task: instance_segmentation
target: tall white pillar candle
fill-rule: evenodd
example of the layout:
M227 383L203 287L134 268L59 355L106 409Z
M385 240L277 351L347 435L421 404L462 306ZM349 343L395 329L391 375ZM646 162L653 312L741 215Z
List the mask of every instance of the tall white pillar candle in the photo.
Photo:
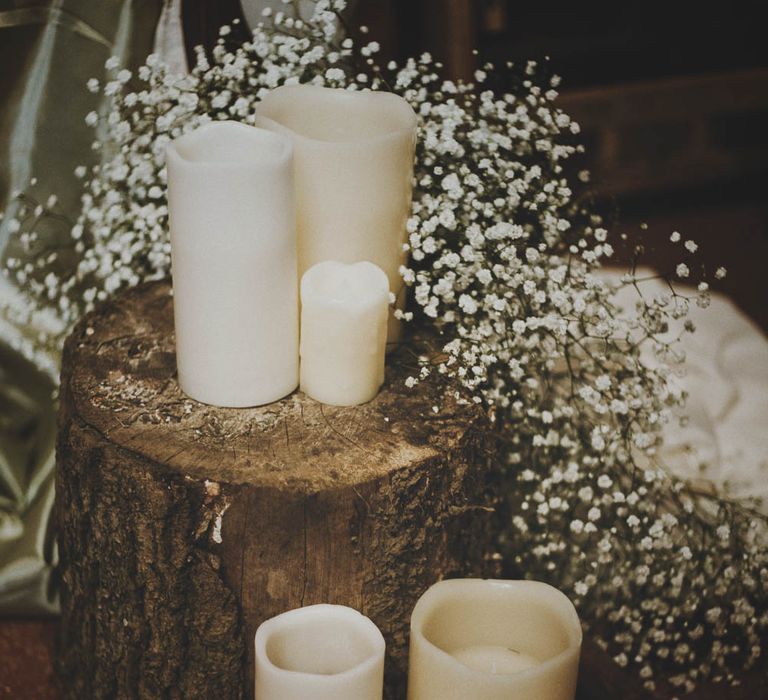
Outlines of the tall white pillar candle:
M234 122L216 122L202 127L173 141L167 150L168 190L178 376L181 389L193 399L220 406L241 407L269 403L290 393L298 385L298 284L291 141L283 135Z
M383 678L385 643L380 631L369 619L351 608L333 605L315 605L289 611L264 622L258 629L255 636L255 700L381 700L383 693Z
M307 85L282 86L270 92L256 108L256 124L291 137L294 142L300 275L318 262L333 260L349 263L369 260L384 270L401 308L404 301L404 289L399 267L405 260L406 223L410 212L416 127L416 114L404 99L391 93L376 91L352 91ZM399 326L393 319L390 326L390 341L395 340Z
M384 380L387 323L389 304L389 283L386 275L378 266L368 262L349 264L326 260L314 266L305 273L301 282L301 300L300 385L302 390L314 399L327 404L349 406L364 403L375 397Z
M415 606L411 619L410 660L408 684L408 700L553 700L574 700L582 635L581 626L573 605L563 593L546 584L530 581L508 581L467 579L442 581L428 589Z

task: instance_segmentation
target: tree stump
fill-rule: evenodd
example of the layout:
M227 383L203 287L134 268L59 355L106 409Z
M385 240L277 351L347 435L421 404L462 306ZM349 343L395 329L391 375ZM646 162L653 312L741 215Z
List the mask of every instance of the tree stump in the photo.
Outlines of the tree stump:
M325 407L298 392L279 402L255 409L223 409L200 404L181 394L176 381L170 284L163 282L144 285L103 306L83 320L66 343L63 362L58 447L57 506L63 585L59 670L66 698L237 698L253 696L253 636L260 622L287 609L322 602L345 604L364 612L380 627L387 641L387 698L403 697L409 616L418 597L432 582L450 575L482 575L490 516L486 504L486 480L491 460L490 428L481 409L455 401L454 393L434 385L404 386L408 354L396 351L389 359L387 384L374 402L354 408Z

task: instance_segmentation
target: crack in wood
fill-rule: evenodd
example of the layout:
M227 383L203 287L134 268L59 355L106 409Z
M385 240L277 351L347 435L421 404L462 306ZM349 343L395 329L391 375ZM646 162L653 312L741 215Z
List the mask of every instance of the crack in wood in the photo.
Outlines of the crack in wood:
M308 583L308 534L307 530L308 526L307 508L308 504L307 502L309 497L306 494L303 499L303 579L302 590L300 598L300 608L305 605L307 587Z

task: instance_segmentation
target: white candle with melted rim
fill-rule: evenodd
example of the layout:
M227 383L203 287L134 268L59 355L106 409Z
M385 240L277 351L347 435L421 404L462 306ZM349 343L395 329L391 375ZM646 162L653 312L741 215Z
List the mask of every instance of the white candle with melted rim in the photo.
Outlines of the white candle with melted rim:
M264 622L258 629L255 636L255 700L381 700L383 693L383 678L385 643L381 633L371 620L351 608L333 605L315 605L289 611Z
M408 687L408 700L506 700L574 700L582 634L577 614L571 602L557 589L539 582L466 579L444 581L434 585L418 601L411 618L410 661Z
M357 405L371 400L376 396L384 380L389 292L387 276L379 267L369 262L350 264L327 261L313 266L304 275L301 282L301 301L300 384L302 391L322 403L345 406Z
M175 139L167 150L168 186L178 378L182 391L198 401L220 406L241 407L271 403L294 390L298 382L298 284L291 141L283 135L233 122L215 122Z
M306 85L279 87L266 95L256 109L256 124L291 137L294 142L300 275L319 262L333 260L349 263L369 260L384 270L400 307L404 304L405 292L399 268L405 261L406 223L410 212L416 125L416 115L405 100L391 93L375 91L353 91ZM390 342L398 339L399 325L392 317L389 330Z

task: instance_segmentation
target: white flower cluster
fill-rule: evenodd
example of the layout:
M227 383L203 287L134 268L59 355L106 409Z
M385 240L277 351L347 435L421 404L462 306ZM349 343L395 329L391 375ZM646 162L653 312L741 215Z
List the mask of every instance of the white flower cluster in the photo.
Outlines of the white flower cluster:
M554 106L556 79L543 87L534 62L521 68L514 91L500 95L483 86L493 75L491 66L477 72L475 86L444 81L430 55L383 68L375 64L376 42L359 47L337 33L344 0L318 0L312 18L271 12L245 45L228 48L228 28L209 57L202 52L190 77L171 76L154 56L134 77L111 61L112 80L88 85L112 98L112 110L85 118L96 130L102 161L86 178L82 214L70 231L76 263L70 275L54 274L47 256L33 263L9 262L9 275L57 309L67 328L96 302L125 287L169 273L164 153L168 141L208 120L233 119L252 123L256 103L266 91L280 84L305 82L353 89L390 89L406 97L421 119L412 214L408 222L410 265L401 270L415 303L403 316L431 324L445 338L406 384L448 378L488 407L496 419L506 464L508 520L502 546L520 575L550 581L572 597L593 634L621 665L633 665L649 689L665 683L685 691L706 679L737 681L737 673L766 653L768 626L768 551L765 520L744 505L713 497L671 477L656 460L662 429L685 399L671 379L682 358L670 328L685 317L690 302L707 305L708 284L701 280L696 298L681 296L670 280L693 277L696 244L671 234L685 258L670 275L669 295L649 296L633 272L622 281L638 290L636 310L626 315L614 306L613 290L598 274L601 262L613 255L606 228L586 200L575 196L564 166L577 150L578 126ZM30 252L36 247L35 222L47 208L19 214L15 233Z
M768 628L768 556L765 519L738 505L709 498L670 476L655 459L663 428L685 399L672 379L684 358L670 329L687 316L689 304L708 305L708 283L701 281L696 298L685 298L670 282L668 295L649 296L633 272L622 281L638 290L636 309L627 315L615 308L612 289L597 275L601 262L614 254L600 216L574 198L564 168L579 128L552 104L556 93L537 86L535 64L528 64L515 93L504 95L440 81L429 61L408 65L396 83L423 117L413 214L408 224L412 266L402 271L422 312L449 337L436 363L428 361L414 383L433 373L451 376L494 409L509 465L508 506L511 526L502 545L519 574L546 579L570 593L594 634L620 665L635 665L649 690L663 682L679 693L706 679L738 682L738 673L766 653ZM691 277L693 261L679 263L670 279ZM685 256L697 252L696 242L682 242Z

